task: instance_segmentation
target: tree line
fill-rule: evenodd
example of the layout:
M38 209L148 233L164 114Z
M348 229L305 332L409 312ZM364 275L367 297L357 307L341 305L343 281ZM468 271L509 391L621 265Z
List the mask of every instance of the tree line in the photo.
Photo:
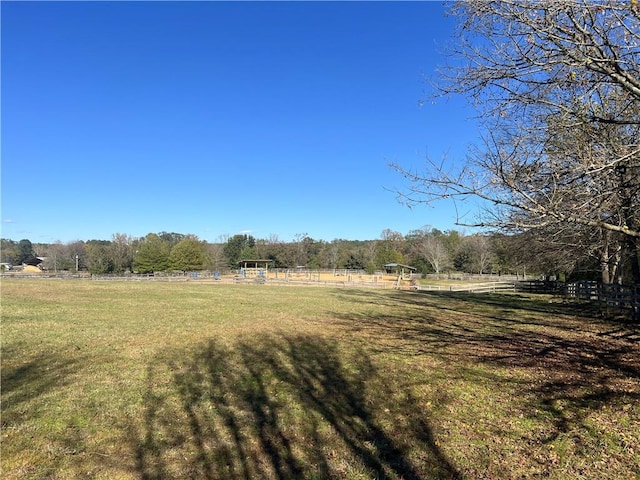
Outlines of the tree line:
M442 231L428 226L403 234L386 228L376 240L316 240L304 233L296 235L293 241L281 241L275 235L263 240L247 234L239 234L223 238L218 242L201 241L196 235L163 232L150 234L139 238L119 233L114 234L110 240L97 240L47 243L33 243L27 239L17 240L1 239L1 257L4 265L37 265L48 272L87 271L93 274L109 274L208 271L226 272L236 270L242 260L269 259L275 268L346 269L360 270L370 273L382 270L387 263L399 263L415 267L422 274L448 274L452 272L475 274L521 274L554 276L561 279L596 279L600 273L599 257L586 250L580 254L562 249L550 248L548 244L529 234L505 235L500 233L480 234L469 234L456 230ZM627 258L614 281L620 283L631 280L630 263Z

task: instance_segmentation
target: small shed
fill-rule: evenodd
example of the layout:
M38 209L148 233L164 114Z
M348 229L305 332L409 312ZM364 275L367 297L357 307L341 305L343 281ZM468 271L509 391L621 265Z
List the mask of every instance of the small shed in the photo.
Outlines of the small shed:
M415 267L410 266L397 263L390 263L384 265L386 272L390 274L396 274L400 276L403 280L407 279L407 280L411 278L411 274L417 270Z
M240 266L240 272L242 276L249 277L267 277L269 263L273 262L273 260L265 259L248 259L246 260L242 260L239 262Z

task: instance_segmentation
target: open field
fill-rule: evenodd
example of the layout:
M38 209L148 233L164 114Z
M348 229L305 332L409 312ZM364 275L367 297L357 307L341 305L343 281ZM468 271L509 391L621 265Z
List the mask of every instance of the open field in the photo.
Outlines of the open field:
M287 288L264 285L17 279L2 279L2 475L3 479L78 478L107 479L483 479L547 478L640 479L640 333L630 327L610 323L592 315L586 307L545 296L494 294L478 295L379 290Z

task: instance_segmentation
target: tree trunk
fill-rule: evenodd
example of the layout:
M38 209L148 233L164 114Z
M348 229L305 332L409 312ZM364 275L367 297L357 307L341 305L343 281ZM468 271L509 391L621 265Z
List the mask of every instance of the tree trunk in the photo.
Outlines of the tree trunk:
M610 284L611 282L609 264L609 244L610 234L608 231L604 231L604 237L603 246L600 254L601 276L601 280L603 284Z
M628 237L627 240L628 247L631 254L631 269L633 280L633 285L640 285L640 240L632 237Z

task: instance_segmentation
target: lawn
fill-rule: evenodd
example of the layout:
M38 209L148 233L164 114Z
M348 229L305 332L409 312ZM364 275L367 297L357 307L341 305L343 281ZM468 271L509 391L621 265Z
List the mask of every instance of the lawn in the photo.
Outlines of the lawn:
M640 479L640 333L629 326L606 321L579 304L565 303L559 298L513 294L470 294L213 284L6 279L2 281L2 476L5 480L46 478L139 479L490 479L541 478Z

